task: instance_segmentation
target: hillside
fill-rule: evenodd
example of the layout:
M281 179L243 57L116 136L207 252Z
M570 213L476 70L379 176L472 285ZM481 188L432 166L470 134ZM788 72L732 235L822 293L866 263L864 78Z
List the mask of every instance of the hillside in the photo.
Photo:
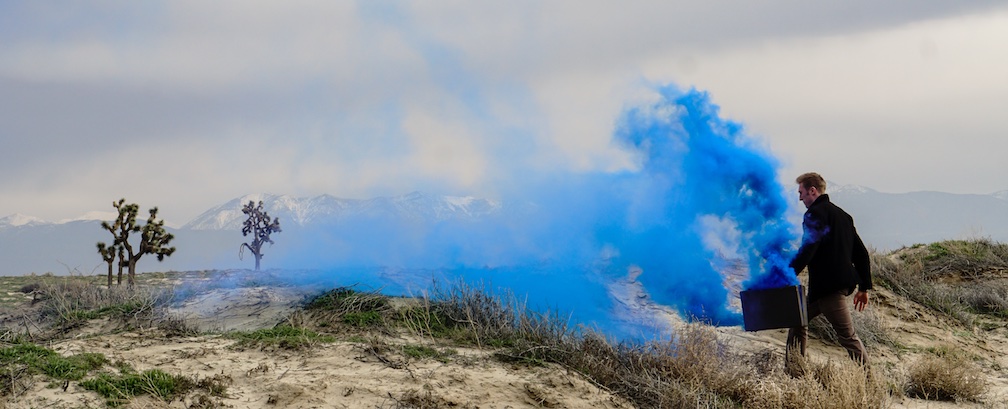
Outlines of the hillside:
M431 293L429 298L397 298L353 289L286 285L285 272L215 271L141 275L141 289L173 288L169 298L131 296L150 292L95 291L81 282L101 277L7 277L4 292L0 354L31 340L76 363L82 355L99 364L77 380L56 381L22 361L4 361L0 408L103 406L106 399L81 385L103 372L109 378L157 374L189 389L140 388L124 407L352 407L356 408L543 407L651 407L663 402L665 407L851 407L939 408L946 407L1005 408L1008 397L1008 252L1005 245L981 241L948 241L873 256L878 286L868 310L855 314L855 324L873 359L871 382L849 361L821 324L814 321L806 374L795 379L783 372L784 330L745 332L738 328L687 324L668 312L678 343L661 340L638 346L607 341L548 316L525 314L471 287L454 287ZM668 310L629 298L634 308ZM33 294L18 291L32 284Z

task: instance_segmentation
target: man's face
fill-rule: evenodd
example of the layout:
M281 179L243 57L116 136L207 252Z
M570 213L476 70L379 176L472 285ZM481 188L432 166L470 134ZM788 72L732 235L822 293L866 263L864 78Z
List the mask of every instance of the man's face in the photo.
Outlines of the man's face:
M808 209L818 196L818 192L815 187L811 187L807 189L803 186L799 184L798 190L800 202L801 200L807 209Z

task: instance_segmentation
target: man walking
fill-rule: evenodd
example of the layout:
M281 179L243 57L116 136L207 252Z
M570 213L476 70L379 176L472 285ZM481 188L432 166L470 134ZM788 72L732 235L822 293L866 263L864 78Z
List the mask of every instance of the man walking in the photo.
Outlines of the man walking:
M831 203L827 194L825 180L818 173L804 173L797 178L799 198L807 208L803 221L803 239L797 254L790 264L797 275L808 266L807 316L810 321L821 313L835 330L841 345L847 350L850 357L857 362L868 365L868 358L862 342L855 332L846 298L857 289L852 305L861 312L868 302L868 292L872 287L869 253L857 233L851 216L839 207ZM807 326L790 328L787 340L787 354L796 350L804 356L806 352Z

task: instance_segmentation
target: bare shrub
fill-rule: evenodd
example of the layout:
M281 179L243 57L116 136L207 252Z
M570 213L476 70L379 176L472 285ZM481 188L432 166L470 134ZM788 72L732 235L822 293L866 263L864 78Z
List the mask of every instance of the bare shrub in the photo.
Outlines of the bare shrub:
M520 318L517 311L525 311L524 305L519 305L509 293L504 295L510 298L507 302L503 296L490 294L485 288L472 286L464 282L458 282L448 287L437 285L433 286L430 297L434 301L433 308L434 313L447 319L449 325L467 328L471 330L477 344L482 345L484 340L490 340L492 344L506 343L513 338L516 332L533 333L538 324L528 317Z
M852 311L851 316L854 326L855 332L867 348L879 346L894 346L896 343L882 324L881 314L870 308L863 311ZM808 326L809 336L823 340L835 345L840 345L837 335L831 324L821 314L810 321Z
M801 358L802 372L796 379L784 373L778 352L767 350L746 354L736 351L710 326L696 321L676 329L672 339L641 344L611 341L599 333L582 327L572 328L559 314L528 311L521 303L489 295L469 286L453 286L439 291L439 298L422 301L426 311L442 311L447 326L476 333L470 336L488 346L490 340L504 341L495 356L506 361L534 365L554 363L579 372L600 387L623 397L639 407L690 408L820 408L883 407L888 396L885 388L870 379L863 368L853 362L817 364Z
M191 323L181 316L174 314L166 314L157 321L157 327L165 332L166 336L171 337L185 337L198 335L200 332L197 326Z
M959 295L961 302L975 312L985 314L1008 316L1008 288L994 283L990 283L972 282L964 285Z
M368 328L379 329L385 327L386 317L392 313L388 296L383 295L377 291L360 292L348 287L342 287L327 291L308 300L304 308L315 325L328 327L333 326L345 326L357 328Z
M968 279L979 278L992 271L1008 271L1008 244L996 243L989 239L974 239L972 240L952 240L937 242L926 246L926 251L912 255L911 257L921 257L924 262L924 274L929 278L952 274Z
M389 396L389 398L377 408L415 409L461 408L465 409L477 407L469 403L461 404L446 399L436 395L428 390L422 393L414 389L405 392L398 397Z
M975 322L975 317L961 301L962 290L957 290L944 283L935 281L933 268L925 264L926 256L918 254L905 257L902 263L898 264L887 256L876 254L872 254L871 258L873 275L878 279L880 285L887 287L897 294L948 316L968 327L972 327ZM931 276L933 279L924 279Z
M968 327L975 325L975 314L1008 315L1008 288L997 280L1008 272L1008 244L997 243L987 239L949 240L897 250L892 256L872 255L873 269L882 284L892 289L898 294L950 316ZM899 258L899 264L890 258Z
M905 389L906 395L931 400L970 401L979 401L988 389L979 367L974 363L963 357L955 354L943 354L939 356L929 356L922 358L915 362L909 367Z
M797 354L791 354L787 357L790 375L771 380L780 388L780 405L760 407L815 408L885 407L889 395L886 386L870 375L870 369L849 360L818 362Z
M106 316L120 318L124 324L141 326L152 325L155 314L155 306L162 297L160 291L141 287L126 288L120 287L106 288L79 277L70 276L43 280L37 291L39 301L44 303L42 309L43 317L53 319L64 331L77 326L88 320Z

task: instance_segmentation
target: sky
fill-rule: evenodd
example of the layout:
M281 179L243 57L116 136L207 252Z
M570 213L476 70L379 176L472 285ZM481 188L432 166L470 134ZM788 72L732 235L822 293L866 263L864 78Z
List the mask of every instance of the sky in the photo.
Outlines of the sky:
M296 1L241 1L200 1L2 1L0 9L0 217L17 213L54 221L112 209L111 203L122 197L145 208L156 206L169 225L180 226L210 208L249 193L365 198L413 192L495 198L543 175L627 171L641 165L613 137L619 115L666 84L705 91L724 117L741 124L781 161L778 178L790 187L796 174L816 170L835 183L863 185L884 192L934 191L985 194L1008 189L1008 137L1008 4L995 1L872 1L816 2L773 0L754 2L635 1L631 2L573 1Z

